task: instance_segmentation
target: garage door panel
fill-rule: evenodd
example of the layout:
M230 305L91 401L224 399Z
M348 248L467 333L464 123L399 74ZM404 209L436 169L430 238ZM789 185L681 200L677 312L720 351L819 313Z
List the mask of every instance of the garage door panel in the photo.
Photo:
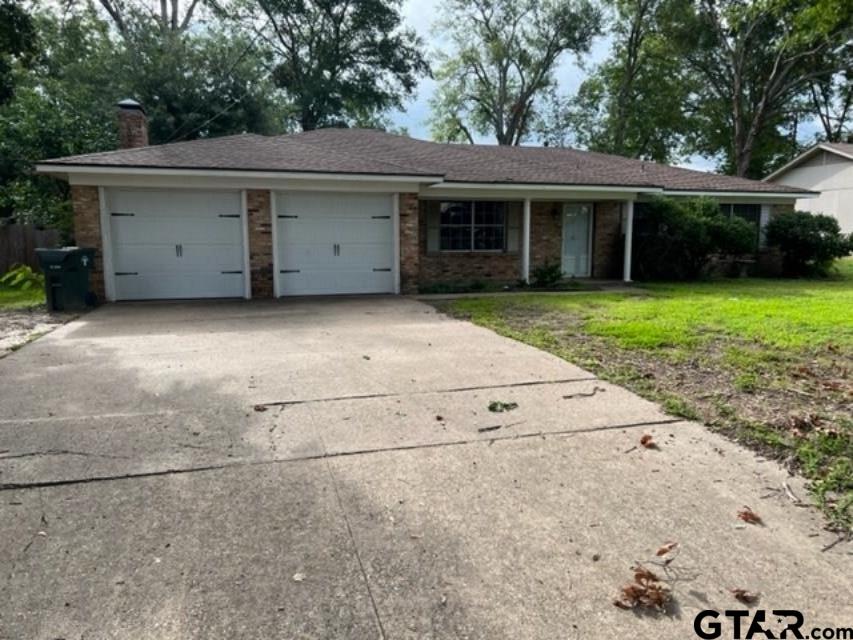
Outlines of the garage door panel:
M184 242L233 244L236 238L241 238L240 219L222 218L215 216L187 216L177 213L172 216L153 216L142 213L131 216L112 216L113 242L120 245L147 244L177 245L182 237Z
M343 272L339 270L303 270L298 273L280 274L280 286L282 295L321 295L354 294L369 292L385 292L393 290L393 275L389 272Z
M393 262L394 258L392 203L391 194L332 193L277 194L276 244L279 288L280 295L323 295L355 293L388 293L394 290Z
M110 219L116 299L145 299L242 297L245 292L243 234L240 214L241 200L238 192L161 191L118 189L108 191L107 201L112 215Z
M241 211L241 198L238 192L207 192L188 190L155 191L144 189L119 189L111 191L109 200L111 211L130 213L143 213L147 216L173 218L178 214L183 218L201 217L206 218L221 215L239 215Z
M172 272L162 272L116 277L116 294L118 299L131 300L156 299L183 299L225 297L242 297L244 289L244 282L242 274L205 274L213 277L204 278L202 273L190 278L176 278Z

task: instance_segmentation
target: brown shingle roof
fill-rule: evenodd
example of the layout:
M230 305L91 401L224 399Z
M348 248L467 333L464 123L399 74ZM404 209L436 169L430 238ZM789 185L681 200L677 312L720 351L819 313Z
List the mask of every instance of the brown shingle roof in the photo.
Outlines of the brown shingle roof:
M325 129L297 134L271 137L248 134L46 160L43 165L183 169L215 169L254 171L397 175L443 177L445 182L515 184L655 187L675 191L803 193L796 189L767 183L679 168L617 156L566 148L510 147L434 143L368 129Z

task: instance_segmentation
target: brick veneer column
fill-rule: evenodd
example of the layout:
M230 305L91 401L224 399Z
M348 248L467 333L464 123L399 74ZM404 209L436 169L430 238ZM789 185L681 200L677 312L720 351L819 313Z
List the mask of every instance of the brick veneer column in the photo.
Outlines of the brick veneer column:
M619 278L621 273L624 244L622 239L621 216L621 202L606 201L608 202L596 202L594 206L594 222L591 275L595 278Z
M249 190L246 192L247 202L249 252L250 260L251 292L253 298L274 298L273 275L273 259L271 205L271 196L269 190Z
M400 286L402 294L413 294L418 292L419 270L419 248L418 241L419 219L419 208L418 195L414 193L399 193L399 236L400 258Z
M79 247L96 249L94 264L90 274L90 281L91 289L101 301L106 299L105 292L103 266L103 250L100 217L99 187L91 186L72 185L71 190L71 198L73 214L75 244Z

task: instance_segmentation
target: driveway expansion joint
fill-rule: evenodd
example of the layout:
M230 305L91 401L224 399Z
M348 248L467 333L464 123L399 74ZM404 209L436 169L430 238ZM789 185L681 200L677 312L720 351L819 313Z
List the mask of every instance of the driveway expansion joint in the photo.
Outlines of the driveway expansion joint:
M489 446L497 442L523 440L534 438L567 437L579 434L625 429L639 429L685 422L684 418L668 418L666 419L585 428L553 431L541 431L490 437L477 437L443 442L372 448L295 457L237 461L193 467L169 469L155 471L83 478L15 483L0 483L0 492L88 484L92 483L149 478L239 468L314 461L374 454L474 445L479 444Z
M391 398L407 396L459 393L484 390L515 388L584 382L598 381L598 377L592 376L550 380L539 380L510 383L441 389L400 392L366 394L297 400L275 401L255 403L254 407L275 407L356 400Z

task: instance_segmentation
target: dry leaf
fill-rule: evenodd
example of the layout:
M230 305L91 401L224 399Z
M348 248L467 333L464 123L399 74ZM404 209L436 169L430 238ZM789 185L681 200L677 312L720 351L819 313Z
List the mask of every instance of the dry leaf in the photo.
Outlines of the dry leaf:
M670 542L665 544L658 549L656 553L657 556L663 556L667 554L678 546L679 542Z
M653 436L649 434L644 434L640 440L640 444L644 447L648 449L657 449L657 444L653 440Z
M654 609L661 612L665 611L672 599L671 591L668 586L660 582L659 578L652 572L641 565L632 568L634 572L634 582L623 586L621 590L621 597L613 601L614 606L624 609L643 608Z
M743 589L735 588L729 590L738 601L744 604L750 605L755 603L759 600L759 595L755 593L750 592Z
M763 525L763 521L760 516L759 516L747 506L745 506L740 510L738 512L737 517L743 521L752 524Z

